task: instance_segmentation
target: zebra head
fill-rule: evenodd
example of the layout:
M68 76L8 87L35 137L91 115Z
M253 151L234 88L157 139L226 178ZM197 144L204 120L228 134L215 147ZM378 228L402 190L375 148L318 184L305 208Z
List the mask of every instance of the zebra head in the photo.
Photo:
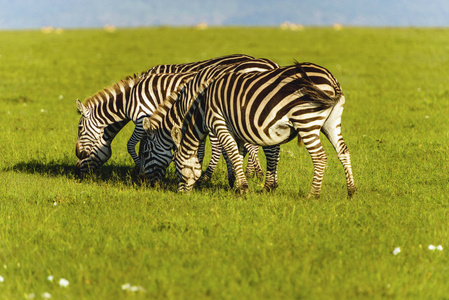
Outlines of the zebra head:
M93 116L92 111L78 100L77 101L77 107L81 115L81 116L78 126L78 138L76 144L76 155L78 159L76 166L76 173L77 175L98 169L102 165L111 157L112 153L110 145L110 140L105 137L109 135L105 131L105 127L98 123Z
M179 179L178 188L178 192L188 192L192 190L194 184L200 177L202 173L202 167L199 161L197 153L193 152L185 151L184 150L181 143L182 137L182 132L180 128L175 125L172 130L171 133L174 142L177 148L174 155L175 166L176 168L176 173Z
M142 120L143 127L147 134L148 135L141 140L142 146L140 147L141 151L139 154L141 162L140 171L140 176L144 176L154 182L162 179L165 175L167 169L173 158L172 150L173 146L173 142L169 139L166 138L166 131L162 128L157 128L155 124L153 124L150 118L147 117Z

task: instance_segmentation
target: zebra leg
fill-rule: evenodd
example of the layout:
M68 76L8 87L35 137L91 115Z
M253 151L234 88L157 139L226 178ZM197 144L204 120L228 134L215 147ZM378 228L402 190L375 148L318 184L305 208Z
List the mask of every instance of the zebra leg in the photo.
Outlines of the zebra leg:
M247 192L249 188L246 178L243 171L243 158L240 153L237 143L229 133L229 132L222 130L215 133L219 141L227 155L229 159L232 164L234 173L237 180L236 181L237 185L236 186L240 192L242 194ZM218 126L224 128L226 128L225 124L224 126Z
M277 145L275 146L267 147L263 147L267 162L267 170L265 184L263 190L263 192L267 192L275 190L278 186L277 172L277 168L280 157L280 147L281 146Z
M127 144L127 149L129 154L130 154L134 161L136 166L140 168L140 159L136 152L135 148L137 144L140 140L143 135L143 129L141 123L136 123L136 126Z
M235 180L236 180L233 168L233 166L229 158L224 150L222 150L222 153L224 158L226 162L228 175L228 182L231 188L235 187L234 186Z
M356 192L356 188L354 180L350 158L350 153L348 148L343 139L341 131L341 116L343 111L344 103L344 95L339 103L335 106L329 117L323 125L322 130L323 132L332 144L344 169L347 183L348 197L352 197Z
M146 149L148 141L147 142L147 137L143 137L145 138L142 138L139 144L139 158L138 177L141 177L139 178L144 179L145 177L145 171L146 153Z
M204 159L205 153L205 140L203 140L200 145L198 149L197 154L200 165L202 165Z
M324 174L325 166L327 161L327 157L320 140L319 133L320 131L315 129L309 132L302 132L302 138L303 142L311 157L314 167L314 173L311 190L306 198L318 198L320 197L322 181Z
M210 133L209 135L209 139L211 144L211 153L212 151L211 159L203 177L203 181L209 181L217 165L221 155L222 149L222 148L218 140L214 135Z
M245 174L247 178L253 178L255 173L258 179L258 180L262 180L264 176L263 170L262 169L258 158L258 154L259 146L250 144L245 142L244 146L245 148L248 152L248 162Z

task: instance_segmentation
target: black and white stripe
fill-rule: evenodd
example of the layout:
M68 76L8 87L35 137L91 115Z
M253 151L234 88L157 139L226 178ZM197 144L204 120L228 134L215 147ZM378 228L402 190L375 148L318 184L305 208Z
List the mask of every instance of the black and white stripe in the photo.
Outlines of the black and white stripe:
M180 126L184 120L184 116L190 106L191 101L196 90L201 89L203 83L222 75L230 72L243 73L256 73L267 70L278 68L278 64L266 59L255 59L231 65L203 69L191 80L176 91L160 105L154 113L152 117L143 119L143 125L148 133L148 141L147 145L145 163L145 172L150 174L150 178L154 180L158 180L165 176L166 170L171 161L173 156L172 151L174 144L170 132L173 126ZM230 163L228 168L229 176L229 182L233 186L233 177ZM252 147L247 144L247 148L257 154L258 147ZM199 162L201 165L203 155L196 153L199 157ZM214 137L210 135L211 143L214 143ZM215 142L217 148L220 143ZM211 177L208 172L207 176Z
M78 139L76 145L76 154L78 158L76 173L84 173L90 170L95 170L105 163L111 157L111 142L119 131L131 120L135 123L135 129L127 145L128 150L137 166L141 165L135 149L143 134L141 123L143 117L151 115L158 105L182 83L192 77L194 73L203 68L220 65L225 65L247 60L253 58L246 55L230 55L199 62L173 65L163 65L157 66L138 76L129 77L99 92L86 100L84 104L77 100L77 107L82 116L78 125Z
M172 134L178 148L175 157L176 170L180 180L178 188L181 191L189 191L198 178L198 162L195 154L201 142L209 131L216 135L232 163L237 179L237 185L243 193L249 188L243 173L241 152L243 143L251 143L276 152L276 146L289 141L299 134L312 159L314 166L314 176L309 196L319 197L327 158L320 140L320 130L324 133L333 145L344 168L347 182L348 195L352 196L356 192L350 160L350 154L341 134L341 118L345 101L340 85L331 73L324 68L310 63L298 64L255 74L226 74L204 85L204 90L197 91L197 96L185 117L182 133L180 127L173 127ZM267 172L276 172L277 161L273 161L274 166L267 166Z

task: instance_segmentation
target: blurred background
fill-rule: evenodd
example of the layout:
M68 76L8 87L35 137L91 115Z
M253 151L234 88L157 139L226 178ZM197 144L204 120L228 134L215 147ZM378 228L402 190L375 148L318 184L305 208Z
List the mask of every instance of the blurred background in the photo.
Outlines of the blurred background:
M48 27L72 28L113 27L176 26L196 26L201 27L216 26L326 26L340 24L344 26L407 26L442 27L449 26L449 1L445 0L228 0L224 1L208 0L97 0L0 0L0 29L26 29Z

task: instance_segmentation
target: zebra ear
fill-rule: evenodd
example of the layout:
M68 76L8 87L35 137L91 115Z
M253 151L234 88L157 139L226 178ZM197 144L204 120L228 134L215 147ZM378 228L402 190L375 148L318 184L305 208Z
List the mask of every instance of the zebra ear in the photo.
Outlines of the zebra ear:
M87 111L88 109L83 105L79 99L77 99L76 102L77 107L79 112L80 112L81 115L85 117L87 115Z
M147 134L151 136L152 135L154 134L153 127L152 129L151 123L149 119L149 117L144 117L142 120L142 124L143 128L147 133Z
M177 126L175 124L171 131L171 135L176 146L178 149L180 146L182 136L182 132L180 128Z

